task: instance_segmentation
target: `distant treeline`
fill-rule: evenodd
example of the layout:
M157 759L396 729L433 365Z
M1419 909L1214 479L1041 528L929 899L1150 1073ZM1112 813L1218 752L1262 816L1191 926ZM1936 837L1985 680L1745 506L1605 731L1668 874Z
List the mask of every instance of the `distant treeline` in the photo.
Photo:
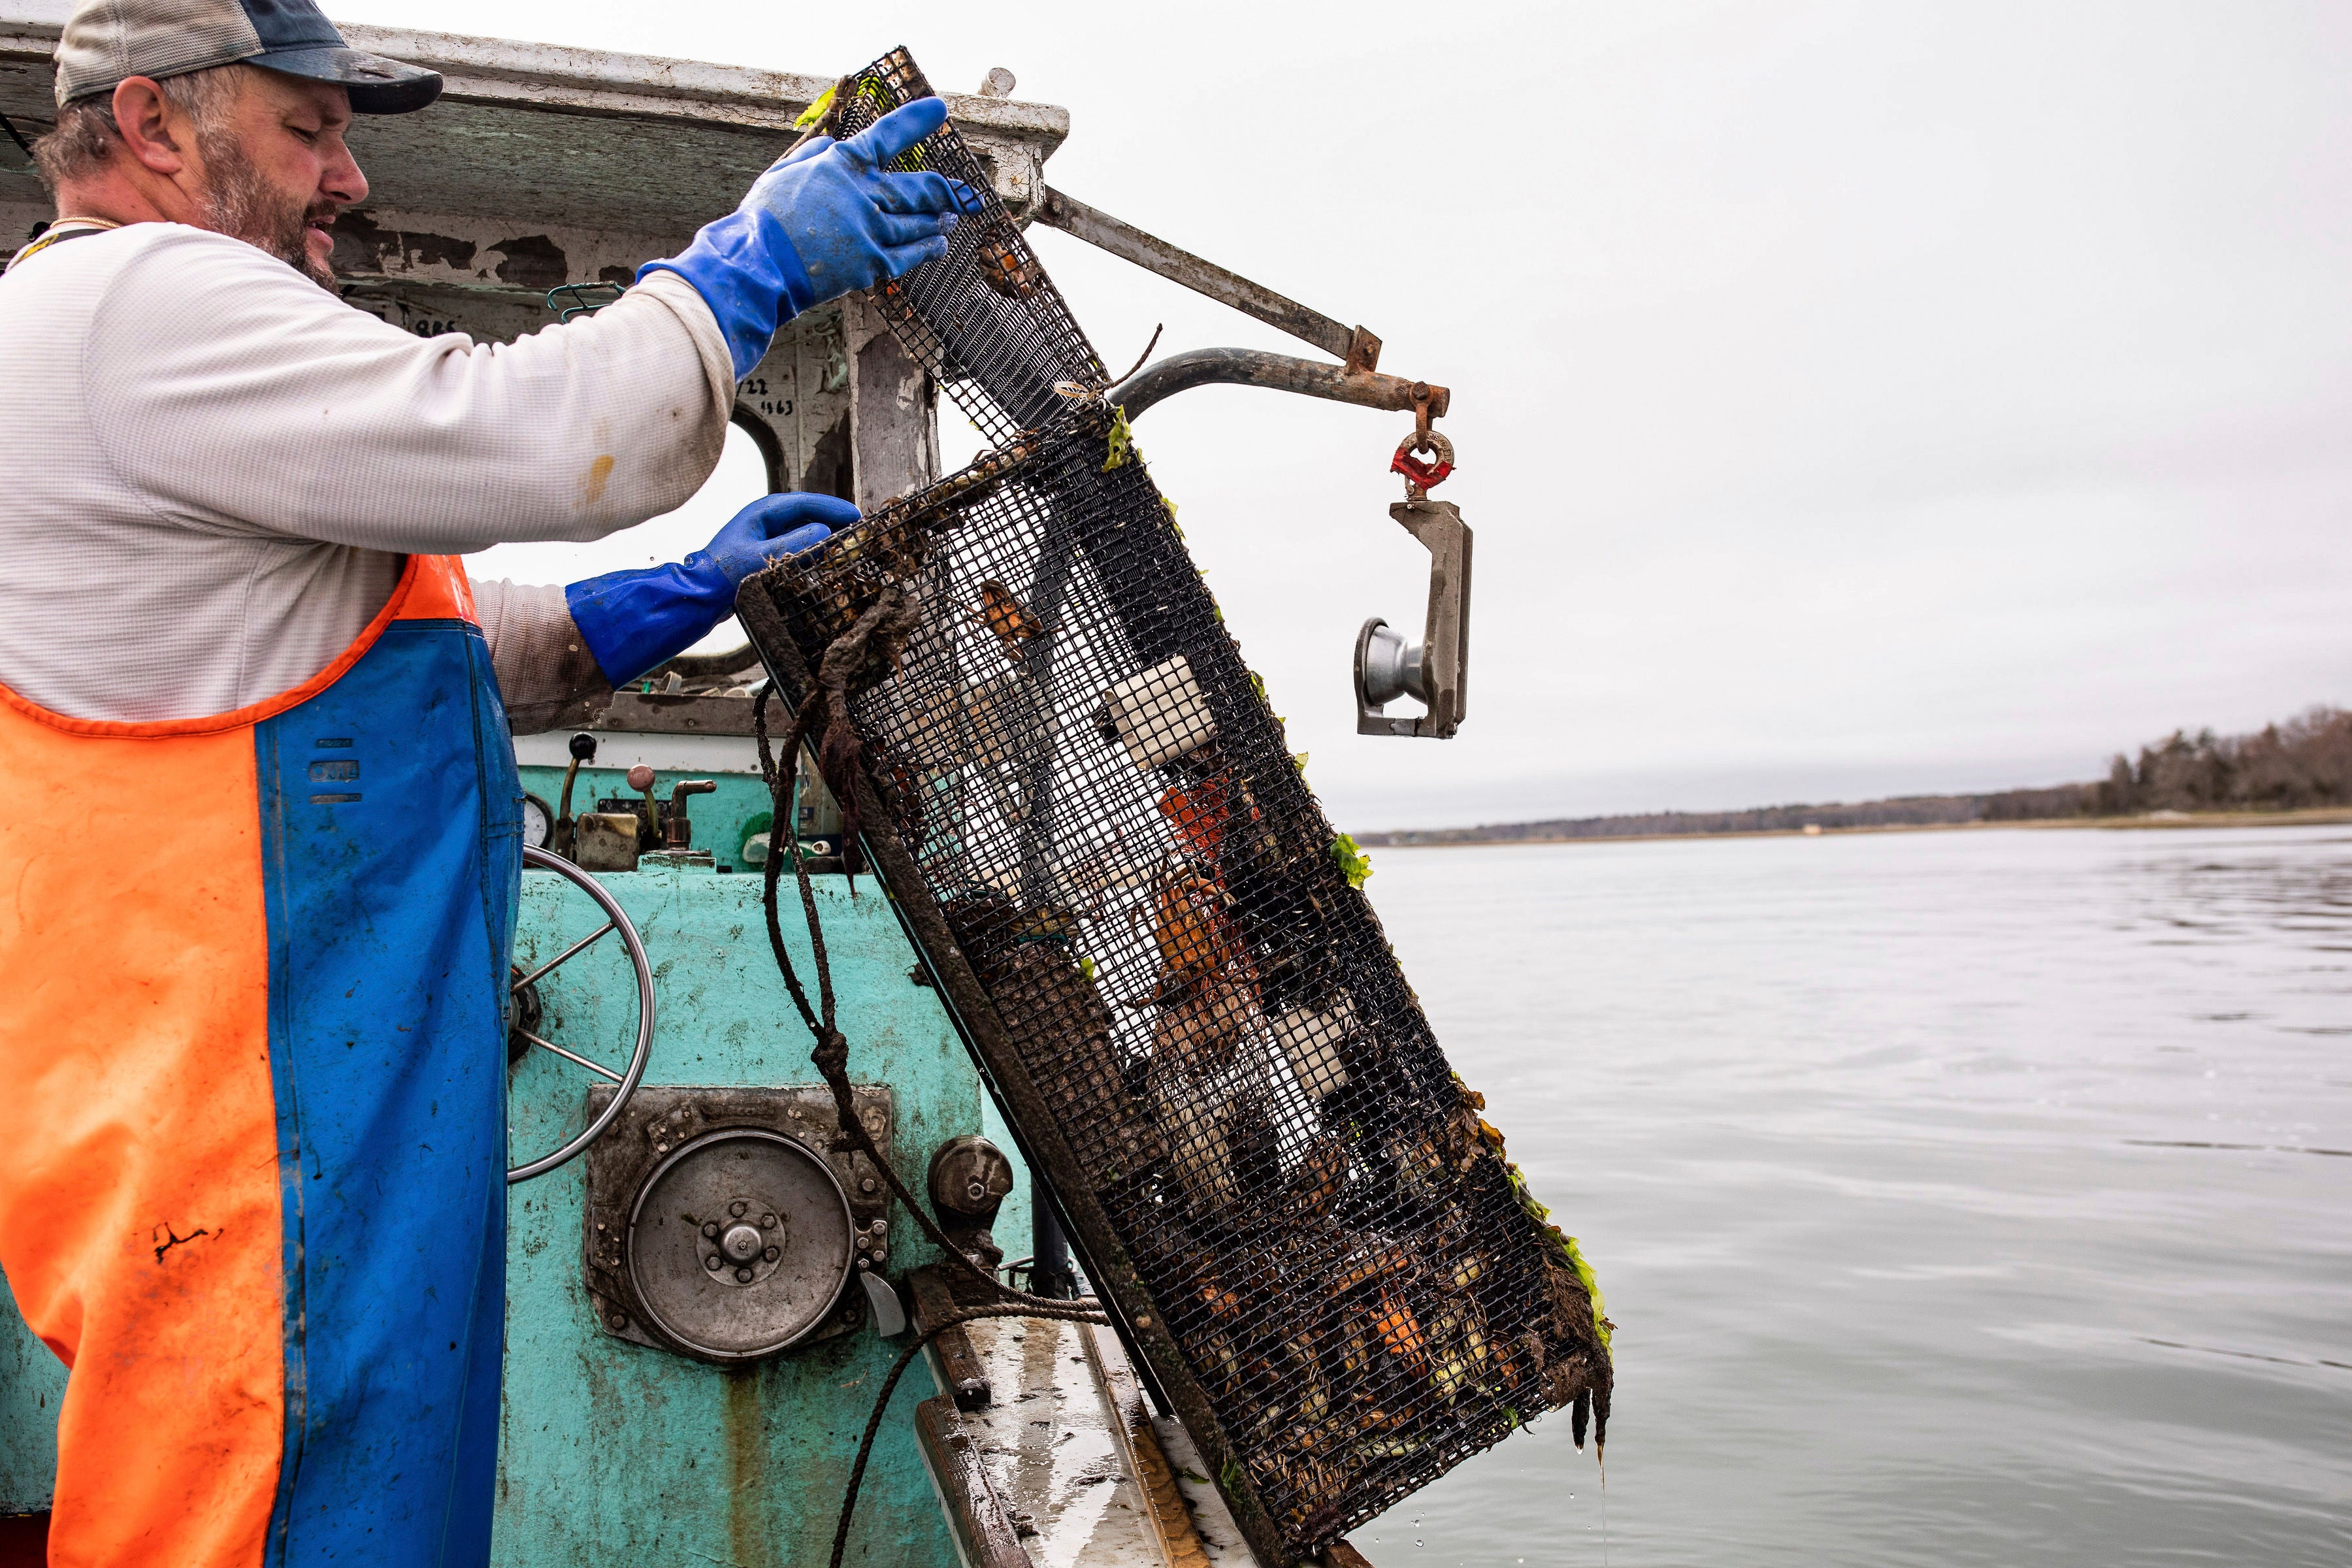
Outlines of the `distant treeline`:
M2352 804L2352 712L2321 705L2285 723L2270 725L2255 734L2222 738L2208 728L2192 738L2179 730L2165 741L2141 749L2136 764L2120 754L2113 759L2108 778L2094 787L2090 811L2096 815L2126 815L2158 810L2283 810Z
M1928 826L2142 815L2150 812L2261 811L2352 805L2352 712L2324 706L2252 734L2221 738L2209 729L2191 736L2185 730L2140 749L2137 762L2119 753L2104 781L1972 795L1906 796L1871 802L1780 805L1720 812L1672 812L1559 819L1437 830L1404 830L1356 836L1364 847L1774 832L1904 826Z

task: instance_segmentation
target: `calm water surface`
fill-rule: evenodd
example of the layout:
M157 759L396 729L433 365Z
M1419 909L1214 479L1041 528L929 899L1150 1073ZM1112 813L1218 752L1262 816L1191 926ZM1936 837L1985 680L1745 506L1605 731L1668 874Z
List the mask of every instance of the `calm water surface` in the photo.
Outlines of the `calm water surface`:
M1376 1563L1696 1565L2352 1563L2352 835L2341 829L2010 832L1378 852L1370 889L1449 1053L1557 1218L1580 1237L1607 1294L1619 1372L1604 1497L1591 1456L1574 1452L1563 1415L1477 1458L1354 1536Z

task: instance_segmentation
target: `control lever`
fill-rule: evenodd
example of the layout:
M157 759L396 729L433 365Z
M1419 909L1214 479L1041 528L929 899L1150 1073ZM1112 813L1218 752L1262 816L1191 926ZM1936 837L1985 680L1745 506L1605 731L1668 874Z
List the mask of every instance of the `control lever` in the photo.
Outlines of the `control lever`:
M567 859L576 859L576 824L572 813L573 789L582 764L593 762L599 743L593 733L575 732L569 742L570 763L564 776L560 801L558 819L551 832L550 849Z
M678 783L673 788L664 828L664 848L676 851L688 849L691 846L692 826L688 816L688 798L692 795L715 793L716 782L709 780L691 780Z
M640 763L631 767L626 775L626 787L642 795L644 801L644 814L639 828L639 843L641 851L661 847L662 810L654 792L656 780L656 770L649 765Z

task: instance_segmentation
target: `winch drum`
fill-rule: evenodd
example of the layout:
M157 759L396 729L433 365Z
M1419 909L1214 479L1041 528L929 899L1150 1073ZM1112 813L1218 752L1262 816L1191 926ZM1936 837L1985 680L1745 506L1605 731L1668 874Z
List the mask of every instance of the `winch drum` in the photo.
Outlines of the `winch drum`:
M669 1154L639 1191L625 1241L630 1279L654 1329L688 1353L715 1362L749 1361L786 1349L821 1326L854 1269L851 1209L839 1182L823 1160L789 1136L760 1129L730 1128L708 1133Z

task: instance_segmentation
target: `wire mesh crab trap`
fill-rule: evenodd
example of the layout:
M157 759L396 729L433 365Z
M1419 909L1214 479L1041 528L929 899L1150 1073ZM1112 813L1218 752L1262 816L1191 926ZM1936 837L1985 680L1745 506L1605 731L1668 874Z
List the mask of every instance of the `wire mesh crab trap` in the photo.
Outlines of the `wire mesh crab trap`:
M1103 389L1104 368L951 126L910 151L901 167L934 169L971 187L977 210L952 235L950 253L877 291L904 342L996 446L961 474L877 510L826 545L751 579L738 606L782 695L837 705L823 759L1028 1153L1051 1181L1093 1282L1158 1387L1192 1431L1263 1561L1302 1559L1542 1411L1569 1407L1580 1444L1591 1414L1605 1430L1612 1368L1589 1273L1521 1184L1475 1096L1453 1075L1265 701ZM902 50L844 83L830 113L840 135L930 89Z

